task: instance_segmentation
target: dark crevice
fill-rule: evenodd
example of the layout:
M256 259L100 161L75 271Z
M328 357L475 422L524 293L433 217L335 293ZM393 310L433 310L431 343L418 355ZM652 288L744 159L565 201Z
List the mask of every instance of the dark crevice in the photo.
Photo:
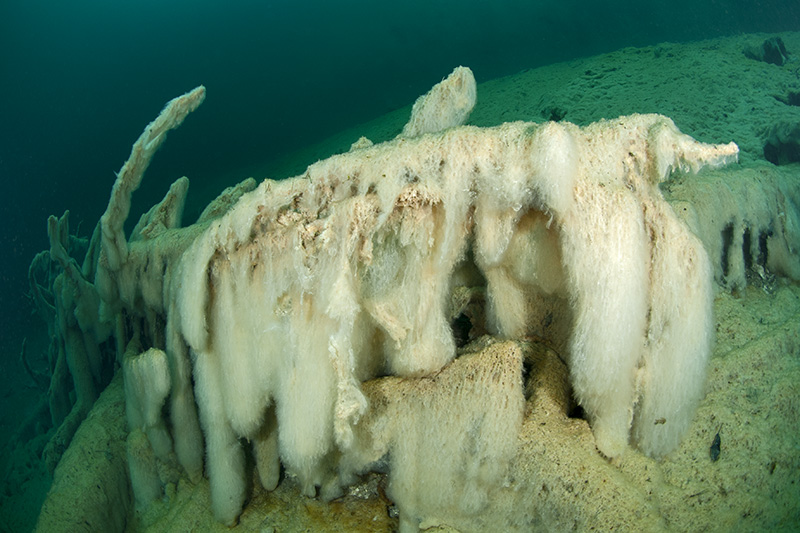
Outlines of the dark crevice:
M723 277L727 277L729 272L729 256L730 250L733 240L734 227L733 222L729 222L723 229L721 234L723 247L720 260L721 264Z
M470 342L470 333L472 329L472 323L469 317L463 313L451 322L451 328L454 340L457 348L461 348Z
M764 146L764 156L766 160L776 165L782 165L800 162L800 145L795 142L782 142L767 142Z
M532 394L533 390L529 383L529 379L534 368L534 365L531 359L527 357L523 358L522 379L522 383L526 384L525 389L525 399L530 401Z
M800 106L800 91L790 91L784 96L780 96L778 95L774 96L775 99L787 105L794 106Z
M551 106L546 108L542 109L541 114L546 120L554 122L559 122L565 118L567 114L567 111L559 107L555 106Z
M579 405L575 402L573 408L568 412L568 417L574 419L581 419L586 420L586 415L584 409Z
M750 270L753 265L752 240L750 228L745 228L743 236L742 252L743 254L745 269Z
M758 249L757 264L762 267L766 267L768 256L768 252L767 243L768 239L772 234L771 229L766 231L762 231L759 235Z

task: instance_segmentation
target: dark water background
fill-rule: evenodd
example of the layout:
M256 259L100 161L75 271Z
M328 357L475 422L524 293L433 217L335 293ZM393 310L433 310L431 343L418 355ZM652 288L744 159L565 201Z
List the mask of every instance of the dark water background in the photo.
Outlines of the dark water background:
M771 32L800 29L800 3L796 0L609 0L604 2L573 0L527 1L518 0L304 1L114 0L0 0L0 249L0 351L18 350L21 333L32 319L25 297L27 267L34 253L47 247L45 217L70 209L72 225L88 236L104 209L114 177L144 127L170 99L203 83L208 90L206 102L170 138L155 160L135 198L133 217L162 197L172 180L186 174L193 182L187 213L194 213L228 183L213 181L226 171L262 163L348 127L410 103L459 64L472 67L479 82L528 68L631 46L696 40L745 32Z

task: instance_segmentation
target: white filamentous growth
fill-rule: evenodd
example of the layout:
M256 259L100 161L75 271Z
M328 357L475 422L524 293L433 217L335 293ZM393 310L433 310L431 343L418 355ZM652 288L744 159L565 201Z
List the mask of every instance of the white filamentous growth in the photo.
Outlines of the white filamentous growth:
M139 355L126 354L123 360L123 368L126 414L130 431L127 443L127 453L133 491L138 505L144 506L161 495L161 482L157 471L156 458L166 460L172 448L172 441L161 413L161 409L170 390L170 378L166 354L160 350L152 348Z
M336 484L332 452L352 444L351 429L367 408L358 384L385 369L400 376L424 375L442 368L455 354L446 312L450 276L465 256L472 232L475 261L488 278L489 316L498 334L513 337L524 333L525 325L513 319L524 314L525 301L542 293L559 292L572 301L574 318L569 355L573 386L592 423L599 449L609 457L622 454L635 419L634 443L649 454L660 455L676 445L699 398L710 345L710 275L703 249L662 198L656 183L664 177L644 171L671 167L691 156L691 165L722 163L736 153L735 146L687 145L670 120L656 115L638 115L581 129L572 125L513 123L490 129L463 127L363 148L313 164L303 176L279 182L266 181L210 226L183 255L172 311L180 316L180 328L195 354L196 390L206 441L215 513L222 522L232 523L242 506L245 482L239 437L258 440L264 415L274 404L278 427L278 452L288 471L296 475L309 495L317 484L334 493ZM525 271L516 253L527 250L541 270ZM690 368L694 379L681 381L674 369ZM560 266L547 258L560 253L563 275L547 271ZM668 419L662 426L649 422L653 417Z
M146 215L129 241L121 232L132 192L162 136L202 100L202 88L174 101L145 133L133 152L141 157L123 167L103 221L98 290L107 312L129 307L164 351L152 350L125 362L125 382L136 434L129 444L132 465L153 464L141 435L159 427L160 407L169 388L172 438L177 459L193 480L201 476L203 439L214 515L222 523L235 524L247 494L246 461L242 438L250 442L261 483L270 490L278 481L280 461L307 494L334 498L357 471L389 454L391 492L403 514L401 524L411 529L452 513L478 513L485 505L489 487L502 483L524 412L519 354L495 352L480 362L458 361L449 316L454 280L470 271L486 282L486 325L494 335L515 339L553 321L554 345L565 351L575 397L585 409L601 453L614 458L633 445L651 456L663 455L676 447L701 395L711 343L712 266L701 243L664 199L658 185L674 173L719 166L736 160L736 145L706 145L680 133L670 119L657 115L633 115L580 128L568 123L507 123L491 129L463 126L475 102L475 82L469 69L459 68L415 104L409 124L395 140L375 145L362 138L349 151L311 165L302 176L280 181L246 182L222 195L192 227L176 229L187 184L180 179L159 207ZM148 500L160 493L152 469L141 468L137 493ZM384 394L363 382L386 373L406 379L381 381ZM152 446L157 457L169 452L167 440Z
M475 80L472 71L465 67L458 67L444 80L436 85L426 94L418 98L413 107L411 117L403 129L402 136L407 137L414 137L427 133L439 132L451 127L459 126L465 123L475 105L477 93Z

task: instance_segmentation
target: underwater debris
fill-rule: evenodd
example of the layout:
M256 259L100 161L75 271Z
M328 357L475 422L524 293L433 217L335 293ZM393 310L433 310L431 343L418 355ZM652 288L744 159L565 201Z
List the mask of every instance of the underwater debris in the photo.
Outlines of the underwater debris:
M789 55L783 41L779 36L766 39L758 46L751 46L746 48L743 52L746 57L754 60L761 61L779 66L783 66L789 59Z
M710 456L712 462L716 462L719 458L721 451L721 440L719 430L715 435L709 450Z

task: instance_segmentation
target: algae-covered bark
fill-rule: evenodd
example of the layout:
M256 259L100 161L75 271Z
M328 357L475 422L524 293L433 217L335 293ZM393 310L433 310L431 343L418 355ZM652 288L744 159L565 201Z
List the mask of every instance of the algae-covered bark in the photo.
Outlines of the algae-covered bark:
M115 361L125 348L129 334L146 326L151 343L158 346L160 333L154 323L160 300L158 288L165 278L163 271L155 271L148 259L181 252L169 242L170 251L163 251L165 238L149 245L142 257L130 258L130 243L123 233L123 225L129 214L131 193L136 190L155 152L165 140L168 131L179 126L188 114L203 102L206 89L199 87L193 91L169 102L158 118L149 125L134 145L130 157L118 174L107 209L95 230L81 267L70 254L68 212L59 219L51 216L48 222L51 258L60 265L63 272L52 281L53 302L37 299L40 309L48 310L48 304L52 304L55 325L53 373L49 394L53 422L58 428L45 449L44 458L48 468L52 471L100 392L109 381ZM151 226L158 221L168 229L179 224L187 182L184 178L178 181L162 203L147 214ZM110 356L104 345L114 333L117 357ZM126 277L126 273L143 264L151 270L149 277L135 271ZM76 399L68 413L64 409L69 406L68 393L70 389L74 390ZM147 233L135 232L131 240L148 240ZM41 293L37 280L31 279L37 293Z

